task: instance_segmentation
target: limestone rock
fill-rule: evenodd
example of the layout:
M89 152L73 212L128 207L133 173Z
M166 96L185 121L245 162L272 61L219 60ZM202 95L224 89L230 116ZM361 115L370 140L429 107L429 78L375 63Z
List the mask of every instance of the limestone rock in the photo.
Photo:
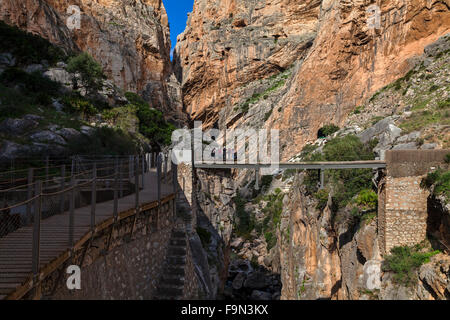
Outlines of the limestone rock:
M14 119L8 118L1 122L0 125L0 132L11 135L22 135L36 128L39 124L38 122L29 118L19 119Z
M34 134L29 137L34 141L38 142L53 143L63 145L67 144L65 140L60 136L51 131L47 130L43 131L41 131Z
M246 279L246 274L243 272L239 272L234 279L232 284L232 288L235 290L239 290L243 287L245 279Z
M244 287L246 288L255 289L262 289L268 286L269 285L268 280L265 274L261 272L256 271L251 273L250 273L244 283Z
M15 66L16 62L16 60L14 56L10 53L0 53L0 66L11 67Z
M0 161L6 161L17 158L22 157L29 156L30 147L22 145L9 141L5 140L7 141L3 141L3 143L0 148Z
M272 298L272 294L271 294L267 292L257 290L253 290L251 295L251 299L254 300L261 300L265 301L273 299Z

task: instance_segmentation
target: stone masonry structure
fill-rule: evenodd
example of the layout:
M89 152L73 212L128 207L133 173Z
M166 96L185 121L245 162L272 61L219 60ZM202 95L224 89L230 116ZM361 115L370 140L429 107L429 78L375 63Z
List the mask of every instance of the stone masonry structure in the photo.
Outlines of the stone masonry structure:
M426 238L428 213L427 202L429 195L429 191L422 189L420 185L423 178L428 173L444 165L444 156L450 152L447 150L403 150L399 151L386 151L387 170L386 175L380 186L379 196L379 204L378 225L381 249L384 254L389 253L391 249L397 246L411 245L418 244Z

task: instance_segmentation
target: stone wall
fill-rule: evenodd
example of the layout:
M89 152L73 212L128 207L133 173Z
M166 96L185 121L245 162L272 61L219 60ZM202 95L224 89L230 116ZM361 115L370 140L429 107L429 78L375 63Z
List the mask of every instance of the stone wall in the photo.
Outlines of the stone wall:
M428 191L420 188L420 184L423 176L417 176L393 178L388 176L386 180L385 227L385 241L384 245L386 252L390 252L393 247L406 245L410 246L419 243L426 238L427 222L427 200L429 195Z
M449 153L449 150L399 150L397 151L386 151L386 158L387 167L385 180L380 183L379 196L378 230L380 247L383 254L389 253L393 247L406 245L410 246L419 243L426 238L427 234L428 203L429 191L422 189L420 186L423 177L440 166L444 164L445 155Z
M134 223L134 216L125 219L117 223L112 232L110 227L95 238L89 246L74 253L73 261L65 265L81 265L81 290L68 290L66 286L67 276L64 267L44 281L43 286L44 297L50 299L79 299L126 300L151 299L155 291L162 272L172 230L174 225L173 210L173 202L171 201L162 205L159 215L157 209L153 209L146 212L142 212ZM131 228L135 222L133 234L130 238Z
M195 267L189 242L189 239L186 239L187 243L186 248L186 257L185 276L184 291L183 300L192 300L200 298L199 295L199 286L198 277L195 271Z

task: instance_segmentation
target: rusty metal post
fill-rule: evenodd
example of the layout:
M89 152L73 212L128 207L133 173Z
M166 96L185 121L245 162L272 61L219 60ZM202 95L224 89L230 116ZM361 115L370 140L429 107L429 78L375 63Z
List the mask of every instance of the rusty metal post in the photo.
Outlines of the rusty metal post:
M65 166L64 164L61 168L61 191L63 191L65 187L65 176L66 174L65 170ZM63 213L64 211L65 197L64 192L61 192L60 197L60 213Z
M31 168L28 170L27 189L27 199L31 199L33 196L33 176L34 170L35 169ZM31 202L28 202L26 206L26 224L28 225L31 223L32 219L32 214L31 210L32 210Z
M139 205L139 195L140 191L139 184L139 158L137 155L135 158L135 198L135 203L136 213L138 213Z
M114 186L114 200L113 215L115 220L117 220L118 216L118 179L119 175L118 166L118 161L116 158L115 165Z
M41 222L41 203L42 181L37 181L35 191L34 210L33 237L32 250L32 270L34 283L38 281L39 274L40 258L40 244Z
M76 178L72 177L70 185L71 185L70 195L69 216L69 244L70 248L73 248L74 244L74 220L75 200L75 179Z
M141 173L142 185L142 189L146 188L145 187L145 166L146 158L144 154L142 157L141 171L142 169Z
M91 231L93 232L95 228L96 218L95 220L96 208L97 188L97 165L94 161L93 168L92 179L93 179L92 183L91 198Z

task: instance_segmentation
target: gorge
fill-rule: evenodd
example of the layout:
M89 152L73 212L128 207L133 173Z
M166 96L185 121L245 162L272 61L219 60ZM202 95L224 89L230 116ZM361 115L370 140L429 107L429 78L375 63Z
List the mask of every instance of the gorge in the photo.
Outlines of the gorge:
M203 130L262 129L279 131L280 163L352 161L385 161L392 165L386 169L324 170L322 178L316 170L281 169L259 176L260 170L193 168L190 162L178 165L178 182L184 196L177 203L179 218L185 223L189 249L189 267L196 279L197 292L190 297L203 299L300 300L393 300L399 299L446 300L450 299L450 217L448 172L450 139L450 1L404 0L373 1L365 0L195 0L184 32L179 35L171 58L169 19L162 0L28 0L24 1L0 0L0 18L4 35L14 27L48 41L44 55L23 53L29 49L5 36L5 47L0 49L0 161L6 163L29 154L59 156L95 152L87 147L96 140L105 151L127 154L170 149L170 135L175 128L193 130L194 121L201 121ZM90 96L90 85L81 85L80 70L71 70L73 58L86 51L100 66L104 75L99 88ZM35 72L64 88L41 99L19 79ZM81 29L70 29L65 21L73 15L66 10L72 4L80 9ZM104 127L120 132L134 147L120 153L119 149L128 144L108 132L101 134ZM412 217L400 229L387 218L391 212L394 217ZM379 25L373 29L368 22L374 7L379 9ZM402 241L412 227L420 239ZM255 151L256 146L246 143L247 154ZM204 148L218 141L200 141ZM417 195L416 207L407 206ZM63 52L55 57L50 48ZM159 298L153 294L144 298Z

